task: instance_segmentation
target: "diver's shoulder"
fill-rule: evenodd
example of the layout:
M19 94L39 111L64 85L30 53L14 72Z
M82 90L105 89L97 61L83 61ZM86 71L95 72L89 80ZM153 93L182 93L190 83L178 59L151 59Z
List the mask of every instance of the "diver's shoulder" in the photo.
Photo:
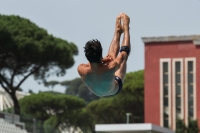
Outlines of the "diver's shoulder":
M90 72L90 68L89 64L80 64L77 69L78 69L78 72L81 77L83 77L88 74L89 70Z
M89 63L85 64L83 63L78 66L79 67L89 67Z

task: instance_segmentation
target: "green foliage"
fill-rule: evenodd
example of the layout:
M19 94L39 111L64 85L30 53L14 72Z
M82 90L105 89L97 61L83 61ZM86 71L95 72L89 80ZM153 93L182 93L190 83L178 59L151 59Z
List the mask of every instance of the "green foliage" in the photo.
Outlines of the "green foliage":
M176 121L176 133L186 133L186 130L187 128L184 122L182 121L184 120L178 119Z
M54 86L60 83L57 81L48 81L50 82L44 81L44 85L47 87L49 87L49 86L53 89Z
M53 75L62 76L66 73L66 69L72 67L74 63L73 56L78 54L78 49L74 43L70 43L65 40L55 37L51 35L44 29L39 27L28 19L23 18L19 16L11 15L10 16L4 15L0 15L0 46L1 44L0 53L0 85L10 94L12 99L14 103L15 113L19 114L21 112L18 112L20 109L17 99L15 95L16 90L19 90L21 85L30 75L34 75L35 79L45 80L46 77Z
M116 123L125 123L125 115L126 115L123 109L122 110L122 105L119 106L118 101L114 101L118 99L112 98L101 98L101 99L94 101L88 104L87 108L89 112L91 112L94 116L95 123L101 124Z
M29 114L33 115L36 119L43 120L45 120L49 118L53 114L57 114L65 112L70 112L71 110L75 110L81 108L85 106L85 104L84 100L81 99L74 96L64 94L58 95L54 95L50 93L41 93L43 92L37 94L33 94L29 96L27 96L20 100L21 109L28 113Z
M28 92L28 93L33 94L34 92L33 91L29 89Z
M84 108L77 110L72 114L71 115L70 122L62 124L62 126L68 129L71 127L75 130L77 130L79 128L85 133L89 133L89 125L92 125L93 119L91 113L89 112Z
M176 133L198 133L200 130L198 126L198 122L199 121L195 120L188 119L188 123L187 127L183 120L179 119L177 119L176 122Z
M80 79L82 78L76 78L70 81L64 81L60 83L62 85L67 87L66 92L68 94L77 95L78 94L78 90L80 89L78 89L81 84L83 84L82 80Z
M58 128L55 128L57 123L58 123L58 120L56 116L53 116L51 117L47 120L45 121L44 126L45 133L61 133Z
M79 109L76 113L75 111L74 117L77 117L79 119L73 119L76 121L72 122L75 124L73 125L77 125L81 128L85 128L84 127L88 126L88 124L92 122L92 116L90 112L89 112L84 108L80 110ZM88 120L87 121L87 122L84 121Z
M74 63L73 55L77 55L78 51L76 46L74 44L48 34L47 31L39 27L27 19L12 15L10 16L0 15L0 37L1 47L0 54L2 55L0 59L2 62L5 58L4 65L0 66L8 69L12 69L17 67L18 69L16 70L18 74L22 74L19 72L26 72L28 67L29 69L33 64L42 65L41 69L37 71L39 75L36 76L44 76L43 74L48 71L53 67L57 67L61 70L56 74L64 74L65 69L71 67ZM8 59L12 59L12 62L9 60Z
M142 89L143 91L144 87L144 70L139 70L139 71L127 73L125 79L123 87L123 90L131 92L136 90L134 89Z
M64 81L60 83L61 85L66 87L66 94L69 94L77 96L83 99L88 103L94 100L99 99L99 97L95 95L90 91L88 90L87 86L83 83L81 78L76 78L70 81Z
M13 108L13 107L9 108L8 108L2 111L3 112L8 113L12 113L14 109Z
M61 95L62 94L63 96L63 93L54 91L41 91L38 93L49 93L55 95Z
M187 129L187 133L198 133L200 130L198 126L198 121L197 120L193 120L189 119L188 122L189 120L188 124L189 122Z
M76 117L78 111L84 107L86 105L84 100L74 96L65 94L55 95L51 93L44 92L40 92L42 93L34 94L25 97L19 101L21 106L21 111L23 115L24 116L28 115L27 114L33 118L34 118L41 122L41 127L40 132L44 133L44 123L46 123L45 130L49 130L49 124L51 124L52 129L54 129L56 133L57 131L58 126L59 126L64 123L67 123L66 126L69 123L73 123L70 125L79 125L75 123L79 121L75 121L75 119L79 119L79 117Z

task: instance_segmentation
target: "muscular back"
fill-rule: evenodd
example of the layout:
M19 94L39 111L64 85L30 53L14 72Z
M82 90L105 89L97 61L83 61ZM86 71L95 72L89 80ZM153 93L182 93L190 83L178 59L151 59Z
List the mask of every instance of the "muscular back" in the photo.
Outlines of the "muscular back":
M118 64L114 61L113 61L106 65L104 65L95 63L89 64L91 63L85 64L83 64L79 65L78 70L79 73L83 81L92 93L93 92L95 95L100 96L104 96L110 94L115 93L115 88L117 87L114 79L115 73L118 68Z

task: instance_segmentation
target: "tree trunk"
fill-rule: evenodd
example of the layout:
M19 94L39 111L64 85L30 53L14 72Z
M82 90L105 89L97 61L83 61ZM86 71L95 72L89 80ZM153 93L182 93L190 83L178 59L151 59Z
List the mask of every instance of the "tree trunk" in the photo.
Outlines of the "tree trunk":
M90 125L89 127L92 133L96 133L94 125Z
M14 104L14 113L18 115L20 115L20 108L18 100L16 96L16 92L14 91L13 90L10 94Z

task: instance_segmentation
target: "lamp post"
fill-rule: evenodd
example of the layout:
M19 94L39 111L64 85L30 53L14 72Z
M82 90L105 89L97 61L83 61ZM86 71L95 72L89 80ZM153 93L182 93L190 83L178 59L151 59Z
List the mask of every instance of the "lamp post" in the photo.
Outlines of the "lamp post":
M36 133L36 120L37 119L33 118L33 133Z
M129 122L129 116L132 114L130 113L126 113L127 119L127 125Z

